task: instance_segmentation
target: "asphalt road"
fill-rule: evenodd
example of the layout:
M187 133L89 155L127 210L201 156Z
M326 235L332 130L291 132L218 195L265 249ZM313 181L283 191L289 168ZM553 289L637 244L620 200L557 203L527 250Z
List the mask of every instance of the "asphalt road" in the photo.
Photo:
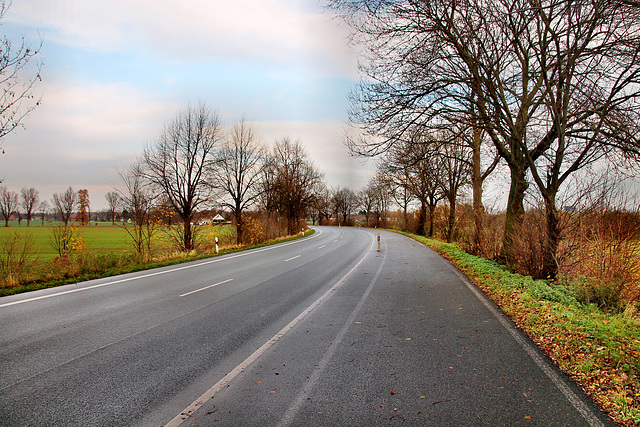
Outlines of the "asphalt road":
M560 374L523 334L449 264L427 248L403 236L382 232L380 253L373 230L319 227L314 235L301 240L192 263L8 297L0 298L0 426L44 425L156 426L259 425L606 425L608 421L577 387Z

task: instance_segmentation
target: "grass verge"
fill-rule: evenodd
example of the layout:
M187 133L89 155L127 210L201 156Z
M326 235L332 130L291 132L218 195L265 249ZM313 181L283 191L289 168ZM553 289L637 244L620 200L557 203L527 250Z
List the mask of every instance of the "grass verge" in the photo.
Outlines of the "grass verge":
M603 313L592 305L586 306L579 303L570 293L568 289L542 281L511 273L507 267L496 262L468 254L455 245L441 242L407 233L402 233L432 248L446 258L492 299L551 359L561 370L567 374L618 424L628 426L640 426L640 323L634 317Z
M263 247L286 242L310 236L315 233L315 230L310 229L306 231L304 236L298 235L279 238L258 244L242 246L236 245L222 248L218 254L212 253L195 254L179 252L169 256L163 256L161 260L155 260L145 263L131 263L125 261L125 265L121 266L116 260L112 263L114 267L96 269L80 274L53 280L48 280L44 278L8 288L0 288L0 297L69 284L140 271L214 257L256 248Z

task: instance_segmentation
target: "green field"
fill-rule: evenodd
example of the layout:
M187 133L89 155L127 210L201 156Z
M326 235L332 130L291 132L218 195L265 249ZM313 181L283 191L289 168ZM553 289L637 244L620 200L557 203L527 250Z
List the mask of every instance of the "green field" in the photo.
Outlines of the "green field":
M123 226L115 226L109 223L101 223L97 226L93 223L95 225L77 226L78 232L84 243L86 251L97 252L121 252L131 250L130 238ZM10 223L11 227L0 227L0 240L13 233L24 233L31 236L32 241L31 256L44 260L55 258L58 254L51 243L53 232L53 226L49 223L45 223L45 226L41 226L40 222L32 223L30 227L26 227L24 220L19 228L16 223Z
M116 225L106 222L92 222L87 226L77 226L77 231L85 245L85 251L93 253L108 253L129 252L133 249L130 237L126 228L131 226ZM53 227L58 223L45 222L44 226L38 221L32 221L28 228L24 220L19 227L17 221L11 221L9 227L0 226L0 243L6 237L14 233L22 233L31 236L32 242L30 255L41 260L47 260L55 258L58 254L51 243L53 232ZM231 239L235 236L235 227L227 225L220 225L203 230L203 238L210 241L217 235L222 243L231 243ZM165 232L160 231L156 233L156 249L170 248Z
M106 223L92 223L86 226L77 226L75 232L80 238L84 247L68 256L60 257L52 244L54 232L58 224L50 223L43 225L34 223L29 228L24 221L20 227L17 222L8 227L0 227L0 296L8 295L125 273L199 259L217 255L215 241L215 237L219 239L219 254L234 252L248 248L264 246L302 237L301 235L286 236L248 245L236 245L236 226L229 224L194 226L198 237L198 249L188 253L178 250L169 234L175 235L179 225L159 228L152 241L152 254L138 254L134 248L128 231L132 230L133 226L114 225Z

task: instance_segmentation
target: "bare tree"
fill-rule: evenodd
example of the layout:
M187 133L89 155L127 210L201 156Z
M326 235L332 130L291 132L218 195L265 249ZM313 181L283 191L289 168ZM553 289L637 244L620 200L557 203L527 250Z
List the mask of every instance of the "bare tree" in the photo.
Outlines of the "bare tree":
M49 209L49 205L48 201L44 200L38 205L38 209L41 215L41 222L43 226L44 224L46 215Z
M4 217L5 221L5 227L9 227L9 219L11 215L15 211L18 206L18 194L12 191L10 191L3 185L0 189L0 213Z
M417 230L418 234L433 237L435 231L434 226L435 212L437 205L445 196L442 190L443 176L443 170L440 163L442 157L433 143L419 144L406 143L401 146L395 147L394 151L400 152L391 157L399 162L403 162L407 171L407 185L410 192L420 203ZM427 233L427 212L428 210L429 225Z
M271 220L273 214L277 212L278 208L277 204L278 200L276 181L277 175L277 169L275 159L269 151L264 159L264 163L259 183L259 191L258 204L259 208L265 212L268 220Z
M333 209L336 214L336 220L338 224L349 225L350 217L354 210L356 210L358 206L358 197L353 191L347 188L342 188L338 187L332 191L332 201ZM342 217L342 221L340 221L340 214Z
M391 202L392 197L391 195L391 191L384 177L376 173L370 180L371 189L373 193L373 200L375 200L374 211L375 227L385 227L387 224L387 215Z
M33 187L27 188L25 187L21 189L21 204L26 216L27 222L27 227L29 226L31 221L34 210L36 208L39 201L39 192Z
M331 217L331 193L324 182L319 182L317 186L315 191L316 195L314 204L313 209L315 211L314 214L313 222L319 225L323 225L323 218L328 222Z
M108 205L108 214L111 221L113 225L115 225L116 215L120 205L120 194L116 191L111 191L106 193L105 197L107 201Z
M254 132L244 119L234 124L230 134L226 139L224 145L218 153L218 163L212 177L213 186L219 189L224 193L223 206L230 209L235 218L237 226L237 243L243 243L243 212L256 203L261 191L260 181L264 165L263 161L265 153L259 144Z
M619 153L631 158L639 157L640 63L637 59L640 48L640 9L624 2L605 0L547 0L542 2L499 0L481 2L436 0L427 2L407 1L338 0L330 2L350 15L355 28L368 42L369 60L363 69L366 78L355 97L357 108L353 123L364 123L369 134L383 136L373 148L379 149L405 137L414 125L438 128L453 120L472 125L483 132L510 169L511 181L505 228L505 255L508 259L513 226L522 221L524 213L523 199L529 187L529 173L542 194L547 210L546 276L553 277L558 270L553 260L558 241L556 195L568 176L603 157ZM372 150L371 145L356 145L362 151Z
M31 61L40 51L42 42L35 48L30 47L23 38L20 44L15 44L7 36L3 36L0 42L0 89L0 140L20 126L23 119L39 104L40 100L35 98L33 91L37 82L41 81L40 71L42 66L37 63L32 77L25 78L29 72L27 67ZM0 20L4 18L12 2L3 0L0 3Z
M268 174L272 177L269 191L274 197L274 203L280 214L287 219L287 230L290 235L299 233L300 222L312 207L317 195L314 190L319 182L322 181L322 175L311 162L299 141L294 143L288 137L275 142L271 155L272 160L267 163Z
M403 222L402 226L405 230L408 226L408 213L409 205L414 201L414 195L411 191L409 182L410 176L411 163L409 155L413 148L406 144L392 146L382 161L378 162L377 168L379 176L383 177L390 190L392 197L397 205L401 207L403 212Z
M359 207L363 210L365 215L366 225L368 228L370 224L370 218L376 203L376 197L375 190L370 181L365 187L358 192Z
M468 184L470 174L469 161L470 153L466 146L457 145L443 144L438 161L441 172L440 176L441 178L440 185L442 193L449 203L448 227L447 232L447 241L451 243L454 239L456 216L457 200L462 187Z
M123 189L119 191L119 197L124 208L128 211L132 218L133 226L124 226L124 228L131 238L135 250L137 254L146 260L151 256L152 250L152 239L156 224L151 217L152 209L154 205L155 196L149 184L145 179L145 175L143 167L139 161L132 165L125 171L118 171L123 185Z
M65 229L67 227L72 215L74 206L76 205L77 193L70 187L62 194L54 193L52 200L53 208L61 221L64 222Z
M221 128L218 115L205 105L201 104L196 107L190 106L179 112L173 122L166 126L159 138L153 145L145 148L143 160L148 179L166 195L176 213L180 216L183 226L176 237L182 250L189 251L195 248L196 239L191 224L197 209L209 201L212 190L211 184L207 179L215 162L214 151L221 139Z

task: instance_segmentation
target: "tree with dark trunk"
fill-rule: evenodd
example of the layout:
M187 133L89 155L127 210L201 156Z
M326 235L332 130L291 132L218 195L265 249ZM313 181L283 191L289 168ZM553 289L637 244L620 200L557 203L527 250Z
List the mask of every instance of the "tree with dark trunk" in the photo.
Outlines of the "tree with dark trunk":
M136 162L125 171L118 171L123 184L123 187L119 194L119 200L125 210L130 213L133 225L132 227L124 225L122 226L131 238L133 246L137 254L145 261L150 258L152 251L152 238L155 230L158 224L152 217L152 212L156 198L150 184L145 178L145 174L144 169L140 162Z
M26 188L26 187L21 189L21 205L24 210L27 222L27 227L29 227L31 220L37 205L39 201L39 192L34 187Z
M180 112L170 124L166 126L155 144L145 148L143 158L147 179L155 185L167 198L182 221L182 227L174 237L181 249L185 251L190 251L195 248L196 240L192 224L196 210L209 201L213 186L207 181L211 176L211 171L215 164L215 149L221 141L221 127L217 114L213 112L203 103L196 107L188 106Z
M243 212L256 203L260 195L260 181L264 164L264 151L260 146L254 132L244 119L233 125L230 135L226 138L225 143L218 153L218 165L211 180L214 187L220 190L227 197L223 199L223 205L231 210L236 222L237 230L237 243L243 243Z
M0 213L4 217L5 221L5 227L9 227L9 221L11 214L15 211L18 206L18 196L16 192L10 191L3 185L0 189Z
M49 206L48 201L44 200L39 204L38 208L41 215L41 224L44 225L46 215L49 209Z
M300 222L303 218L314 205L314 201L317 196L315 190L322 179L322 175L310 161L300 142L293 142L287 138L275 142L271 155L271 161L267 162L268 173L272 178L269 191L275 198L274 203L280 214L286 218L288 234L293 235L300 231Z
M109 218L114 226L116 222L116 217L120 203L121 199L117 191L111 191L106 193L105 198L108 204L108 212Z
M557 271L556 253L558 241L556 197L567 177L597 160L615 153L634 159L639 158L640 63L637 59L640 51L640 9L627 2L604 0L547 0L540 2L525 0L490 0L482 2L435 0L427 2L410 1L334 0L330 4L345 13L359 37L365 44L369 57L363 63L363 82L354 96L356 108L352 123L363 124L365 133L378 138L356 138L351 145L358 153L384 149L399 140L406 140L415 125L436 129L455 121L472 125L489 139L512 173L506 215L503 257L509 260L513 233L524 217L524 198L532 178L548 206L548 241L545 247L545 275L553 279Z
M370 181L366 186L366 187L359 191L358 196L359 201L359 205L365 215L366 225L368 228L370 225L370 219L373 210L376 203L375 196L376 198L375 191Z
M347 188L342 188L338 187L332 191L332 195L331 197L333 209L336 216L336 220L338 224L349 225L350 216L357 207L358 201L356 194L351 190ZM342 221L340 221L340 216L342 216Z
M470 169L470 163L468 158L470 154L469 150L463 145L443 144L439 153L438 164L441 171L440 178L441 178L440 185L442 193L449 203L448 223L447 234L447 241L452 242L454 238L456 219L457 202L461 188L469 183Z
M77 194L70 185L64 193L60 194L54 193L52 201L54 209L59 219L64 223L64 227L66 228L71 219L73 209L76 204Z

